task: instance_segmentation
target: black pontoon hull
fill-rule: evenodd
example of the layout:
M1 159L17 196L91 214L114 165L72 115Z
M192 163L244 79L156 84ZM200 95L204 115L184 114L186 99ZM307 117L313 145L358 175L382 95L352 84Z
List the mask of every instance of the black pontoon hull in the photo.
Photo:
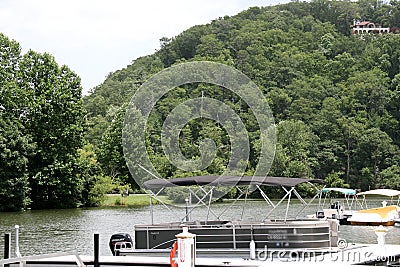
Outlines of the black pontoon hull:
M254 240L257 249L263 249L266 247L273 249L280 248L287 249L302 248L300 249L325 248L336 246L337 238L337 221L302 220L304 221L271 221L262 223L230 222L200 222L186 223L191 233L196 234L196 247L199 249L248 249L251 240ZM141 225L135 225L135 249L166 249L170 248L176 239L175 235L182 232L182 225L179 223L171 223L169 224Z

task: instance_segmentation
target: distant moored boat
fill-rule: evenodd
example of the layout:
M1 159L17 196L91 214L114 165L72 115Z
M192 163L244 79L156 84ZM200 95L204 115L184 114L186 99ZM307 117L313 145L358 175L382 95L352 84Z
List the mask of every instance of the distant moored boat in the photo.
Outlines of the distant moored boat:
M354 213L352 217L347 220L353 225L378 225L391 226L395 225L395 221L399 220L400 209L399 205L400 201L400 191L396 190L388 189L377 189L359 193L358 192L357 196L363 196L363 203L366 208L358 211ZM365 196L368 195L376 195L390 197L391 205L387 206L387 202L382 200L382 207L374 208L368 208Z

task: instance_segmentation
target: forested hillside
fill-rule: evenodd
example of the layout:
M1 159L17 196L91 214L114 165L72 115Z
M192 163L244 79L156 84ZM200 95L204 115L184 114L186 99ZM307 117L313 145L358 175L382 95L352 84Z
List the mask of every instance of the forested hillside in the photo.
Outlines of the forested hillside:
M262 89L272 108L277 126L278 143L275 159L269 175L299 177L312 177L326 179L330 185L341 186L346 183L355 188L365 189L379 187L400 188L399 114L400 80L400 34L353 36L350 31L354 20L370 20L387 27L400 27L400 2L392 1L388 4L378 1L363 0L358 2L317 0L309 2L292 2L287 4L263 8L253 7L233 17L219 18L206 25L197 25L172 38L160 38L161 48L154 54L137 59L124 69L112 73L84 99L84 105L88 113L90 124L86 137L87 141L95 146L99 162L106 174L125 183L134 184L124 163L120 138L126 103L144 81L152 75L165 68L182 62L203 60L219 62L235 67L247 75ZM249 175L254 170L259 152L253 116L249 110L242 106L238 97L223 89L205 85L192 85L175 89L160 101L149 123L147 140L149 153L155 166L164 177L174 177L194 174L185 173L171 165L163 153L158 132L168 113L178 104L188 99L204 95L228 103L241 117L250 133L252 154L248 168ZM229 158L225 129L215 121L197 120L188 124L180 136L182 153L188 158L198 157L199 139L212 138L220 149L215 160L205 172L215 174L221 173Z
M136 59L126 68L110 73L103 82L82 99L80 77L66 66L59 66L50 54L31 51L23 54L18 43L0 33L0 211L87 206L96 206L100 204L105 193L125 189L140 190L129 172L124 158L121 138L125 113L130 99L145 81L160 71L183 62L214 61L238 69L255 82L269 102L276 124L277 141L275 156L269 175L318 178L326 180L328 186L348 186L362 190L383 187L400 190L400 34L391 33L383 35L375 34L353 35L351 30L354 20L369 20L398 31L400 27L400 1L378 1L374 0L344 1L312 0L308 2L295 1L282 5L251 8L231 17L218 18L206 25L196 25L174 37L160 38L160 49L153 54ZM260 129L252 110L237 94L225 88L205 83L194 83L180 86L170 91L158 101L147 120L146 145L147 153L160 175L166 178L208 174L218 175L224 172L231 156L231 141L226 128L220 122L205 118L196 118L185 125L179 135L179 148L187 159L198 159L202 140L212 139L217 149L216 157L208 167L200 171L183 171L172 164L164 153L161 138L163 123L174 108L190 99L205 97L220 101L233 110L244 124L249 137L250 157L248 162L244 162L247 175L253 175L261 152ZM171 191L170 196L178 199L182 194Z

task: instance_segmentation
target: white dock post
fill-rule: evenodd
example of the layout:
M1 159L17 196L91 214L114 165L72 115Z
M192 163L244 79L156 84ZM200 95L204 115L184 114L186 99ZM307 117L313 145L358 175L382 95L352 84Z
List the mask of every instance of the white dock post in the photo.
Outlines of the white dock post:
M376 229L375 228L375 233L377 236L377 240L379 248L380 247L384 247L385 243L385 237L387 233L387 229L381 225Z
M386 251L385 244L385 237L387 233L388 230L384 227L381 225L376 229L374 230L376 235L377 235L377 239L378 245L377 243L378 248L378 252L380 255L384 255Z
M255 260L256 258L256 248L255 241L252 239L250 243L250 258L251 260Z
M21 255L19 249L19 225L15 225L15 243L14 256L17 258L21 257Z
M176 235L178 243L178 257L177 259L178 267L194 267L195 265L196 251L196 235L188 232L188 228L187 226L183 226L183 232L179 234Z

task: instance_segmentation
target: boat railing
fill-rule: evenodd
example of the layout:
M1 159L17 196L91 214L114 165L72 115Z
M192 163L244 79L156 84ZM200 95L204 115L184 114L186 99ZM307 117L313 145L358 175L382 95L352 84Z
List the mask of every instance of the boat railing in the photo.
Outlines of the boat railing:
M222 224L213 224L209 225L205 224L189 225L189 230L197 235L196 240L197 248L218 247L223 247L233 249L244 248L248 247L250 241L253 240L258 248L263 248L266 246L280 246L283 248L288 245L302 247L331 247L337 245L331 243L331 233L326 229L331 227L325 221L313 220L307 221L298 221L298 224L293 224L294 221L280 222L259 223L259 224L240 222L234 222ZM139 231L146 232L146 249L152 249L167 248L171 246L176 239L172 238L152 246L149 241L153 238L152 233L156 232L161 229L180 232L181 227L176 225L163 224L159 225L135 225L135 231ZM208 231L213 229L218 231Z
M177 239L175 238L176 239L171 239L161 243L151 248L152 249L157 249L167 244L170 244L171 248L172 246Z
M114 245L114 251L122 249L132 249L133 247L132 243L130 242L122 241L120 242L116 242Z
M183 226L188 226L190 230L193 228L195 229L200 228L204 229L221 228L241 228L252 227L255 229L260 228L266 228L267 226L274 227L278 224L280 228L288 227L293 228L294 226L293 222L299 222L294 227L299 228L306 227L307 229L311 225L316 226L320 226L324 222L313 218L305 218L303 219L293 219L289 220L277 219L270 219L262 221L256 222L248 221L195 221L183 223L172 223L150 224L141 224L135 225L135 230L141 230L145 229L151 231L159 229L171 229L180 228Z

